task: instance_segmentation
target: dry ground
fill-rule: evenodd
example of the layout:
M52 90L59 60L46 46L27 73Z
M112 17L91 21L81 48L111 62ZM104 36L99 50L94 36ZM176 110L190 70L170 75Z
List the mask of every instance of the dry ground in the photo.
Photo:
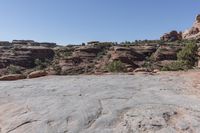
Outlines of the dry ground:
M196 71L192 71L188 72L168 72L152 75L147 74L125 75L71 76L51 76L28 80L30 79L8 82L0 82L0 133L142 133L177 133L188 133L192 132L196 133L200 132L200 72Z

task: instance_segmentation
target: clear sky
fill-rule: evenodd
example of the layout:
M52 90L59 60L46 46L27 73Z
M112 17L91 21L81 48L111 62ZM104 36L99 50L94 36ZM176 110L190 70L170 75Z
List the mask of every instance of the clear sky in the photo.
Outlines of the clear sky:
M38 41L44 41L55 42L63 44L69 44L85 42L93 40L106 41L130 41L148 39L157 39L164 33L174 29L179 30L184 30L190 27L194 21L195 16L200 12L200 0L0 0L0 40L27 39L32 39Z

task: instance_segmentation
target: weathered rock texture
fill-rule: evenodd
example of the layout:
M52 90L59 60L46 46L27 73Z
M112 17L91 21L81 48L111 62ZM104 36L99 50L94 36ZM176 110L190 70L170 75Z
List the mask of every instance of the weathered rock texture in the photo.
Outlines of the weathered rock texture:
M36 43L30 40L28 41L17 41L15 40L12 42L18 45L7 45L7 42L1 42L5 45L0 47L0 69L4 69L11 65L22 67L26 70L27 69L32 69L36 66L35 61L38 59L42 61L42 63L47 63L44 61L48 60L50 61L46 69L49 73L65 75L86 74L90 74L98 72L103 72L101 73L107 72L107 68L108 64L113 62L118 61L122 62L125 68L124 71L129 72L133 71L138 68L144 67L145 63L154 57L155 68L159 68L163 64L162 61L172 61L177 59L176 55L178 51L179 51L183 48L178 45L168 46L170 45L150 44L132 45L126 46L120 45L116 45L112 43L105 42L105 43L98 42L84 46L77 45L73 46L57 47L53 48L41 46L30 46L26 43Z
M180 31L179 33L176 31L172 31L168 33L165 33L160 39L164 41L173 41L182 40L182 34Z
M39 70L37 71L31 72L28 76L28 78L36 78L46 76L48 73L44 71L41 70L40 72Z
M0 77L0 81L6 81L17 80L24 79L27 77L21 74L10 74L12 75L7 75Z
M197 15L195 22L192 27L193 28L191 28L187 30L183 33L183 39L195 39L199 40L200 38L200 15Z
M1 47L0 48L0 69L2 68L6 68L8 66L12 64L13 65L19 66L27 68L33 68L35 66L34 61L37 59L43 60L48 59L50 60L53 59L54 55L54 51L52 49L44 47L38 46L37 47L31 46L3 46Z
M200 131L200 100L197 93L187 93L194 89L189 78L187 79L185 75L164 74L155 76L147 75L136 75L132 76L124 75L84 76L67 76L69 77L56 76L12 82L0 82L0 133L77 133L133 133L137 132L148 133L178 133L176 132L186 133L190 132L197 133Z

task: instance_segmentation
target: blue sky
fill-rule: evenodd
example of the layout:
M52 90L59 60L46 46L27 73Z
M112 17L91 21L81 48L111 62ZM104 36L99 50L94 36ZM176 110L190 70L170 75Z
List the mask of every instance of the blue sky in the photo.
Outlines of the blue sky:
M190 27L194 21L195 16L200 12L200 0L0 0L0 40L27 39L32 39L38 41L44 41L55 42L63 44L69 44L85 42L93 40L106 41L130 41L148 39L157 39L164 33L174 29L179 30L184 30Z

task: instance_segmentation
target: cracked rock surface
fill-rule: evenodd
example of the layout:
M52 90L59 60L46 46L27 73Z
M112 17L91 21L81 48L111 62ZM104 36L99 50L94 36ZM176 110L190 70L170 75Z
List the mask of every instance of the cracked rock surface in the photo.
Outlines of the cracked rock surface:
M190 86L191 80L180 75L166 74L152 75L139 74L135 75L116 75L86 76L50 76L41 78L7 82L0 82L0 133L142 133L194 133L198 133L200 130L200 98L194 94L189 94L188 91L192 86Z

